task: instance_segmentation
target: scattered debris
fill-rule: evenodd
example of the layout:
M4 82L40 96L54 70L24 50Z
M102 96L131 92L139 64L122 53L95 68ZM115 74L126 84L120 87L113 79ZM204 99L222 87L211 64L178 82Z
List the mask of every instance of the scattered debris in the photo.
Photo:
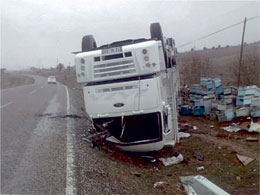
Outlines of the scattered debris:
M211 182L206 178L200 175L196 175L198 176L186 176L180 177L180 179L183 185L185 190L188 195L204 195L208 194L215 195L229 195L228 193Z
M204 170L204 166L202 166L195 168L198 170L196 171L200 171Z
M183 161L183 159L184 159L182 154L179 153L177 156L175 156L167 158L159 158L160 161L163 161L161 162L165 165L163 166L168 166L172 165L177 164Z
M153 167L152 170L155 171L159 171L158 167Z
M149 160L150 162L155 163L156 161L156 159L152 156L141 156L141 157Z
M247 136L246 141L258 141L258 137L248 137Z
M236 126L228 126L226 127L222 127L223 130L225 130L229 132L237 132L241 130L241 128Z
M195 157L197 160L202 161L204 160L204 158L202 154L198 152L195 151L193 157Z
M242 179L238 176L236 176L236 180L240 181Z
M164 181L157 181L159 182L155 182L153 185L154 188L160 188L165 184L167 183Z
M215 125L210 125L210 128L213 128L214 126Z
M197 126L193 126L193 130L197 130L199 128Z
M248 164L254 160L255 159L250 157L237 154L237 158L242 162L244 166L248 165Z
M141 177L141 173L137 172L130 172L137 177Z
M237 132L241 130L245 130L249 132L258 132L259 134L260 130L260 124L258 123L254 123L252 119L251 118L251 123L247 122L243 122L239 125L235 124L230 125L232 126L222 127L222 129L227 131L230 132ZM249 128L247 127L250 123L250 127Z
M191 136L191 134L183 132L179 132L179 138L187 138Z
M83 136L82 140L87 142L90 143L90 140L84 137Z
M260 132L260 124L258 123L254 123L253 120L251 120L250 127L248 131L251 132Z

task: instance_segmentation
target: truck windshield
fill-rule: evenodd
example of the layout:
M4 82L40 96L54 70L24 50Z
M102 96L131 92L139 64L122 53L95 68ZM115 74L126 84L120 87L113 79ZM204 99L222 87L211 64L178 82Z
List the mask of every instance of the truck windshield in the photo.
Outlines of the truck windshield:
M97 123L104 126L104 123L110 133L119 140L123 142L133 142L137 141L148 140L161 139L161 124L160 113L151 113L147 114L126 116L122 119L122 117L117 117L106 119L94 119L95 123Z

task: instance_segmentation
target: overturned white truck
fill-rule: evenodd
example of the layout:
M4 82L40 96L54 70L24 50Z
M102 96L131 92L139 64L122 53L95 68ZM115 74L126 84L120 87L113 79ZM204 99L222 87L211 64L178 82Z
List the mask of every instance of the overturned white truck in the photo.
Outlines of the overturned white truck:
M117 145L120 149L125 151L140 152L157 151L168 145L174 146L179 141L178 132L178 126L176 104L176 97L179 86L179 73L175 58L176 50L173 38L164 38L161 28L159 23L153 23L150 27L151 38L147 39L125 40L97 47L96 43L92 35L84 36L82 40L82 51L76 53L75 58L77 81L80 83L86 83L83 89L85 105L86 110L92 119L95 127L99 131L109 131L110 135L107 140Z

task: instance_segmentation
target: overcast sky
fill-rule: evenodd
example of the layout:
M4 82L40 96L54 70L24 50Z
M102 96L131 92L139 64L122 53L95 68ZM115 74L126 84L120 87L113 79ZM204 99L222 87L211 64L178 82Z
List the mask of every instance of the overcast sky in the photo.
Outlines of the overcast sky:
M160 22L163 30L164 36L174 38L177 46L198 38L241 21L246 17L248 18L260 15L259 10L259 1L189 1L155 0L88 0L1 0L1 66L10 70L27 68L32 66L43 68L56 67L57 61L69 65L74 65L74 57L71 52L81 50L81 40L83 35L93 34L99 47L103 44L130 38L150 38L150 23L156 22ZM230 29L222 32L210 37L177 49L180 51L190 50L193 46L197 49L221 45L237 45L241 43L242 28L242 24ZM247 22L245 41L249 43L259 41L260 37L260 23L259 18Z

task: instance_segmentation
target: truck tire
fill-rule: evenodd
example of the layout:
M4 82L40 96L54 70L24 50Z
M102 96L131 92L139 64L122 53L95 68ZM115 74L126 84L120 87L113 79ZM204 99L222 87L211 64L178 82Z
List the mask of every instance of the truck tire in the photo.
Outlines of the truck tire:
M160 40L161 40L162 44L163 50L165 53L165 48L163 36L162 30L160 24L161 23L153 23L150 25L150 29L151 39Z
M97 48L96 42L93 36L94 35L87 35L83 37L82 40L82 51L84 52L92 50L96 48Z
M162 44L163 54L164 52L164 57L166 65L167 68L169 66L168 63L166 52L164 40L162 30L160 24L161 23L153 23L150 25L150 29L151 39L160 40Z

